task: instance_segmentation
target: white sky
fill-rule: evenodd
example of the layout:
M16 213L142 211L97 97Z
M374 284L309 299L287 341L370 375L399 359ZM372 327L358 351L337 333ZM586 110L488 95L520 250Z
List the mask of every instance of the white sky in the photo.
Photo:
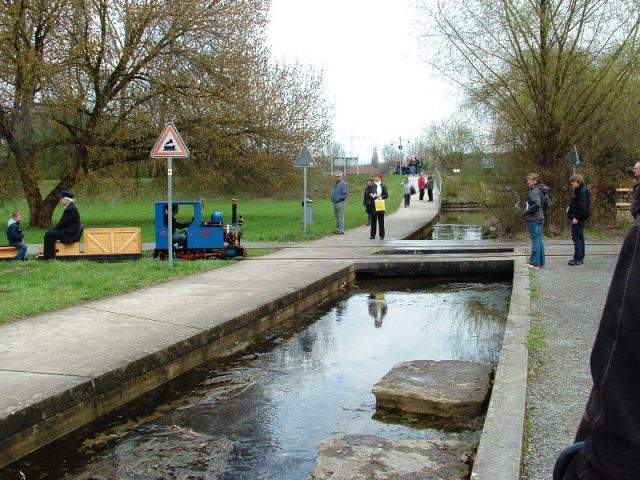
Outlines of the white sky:
M296 61L325 70L328 99L335 105L334 130L335 140L341 143L348 156L359 156L361 164L370 162L373 147L393 143L397 145L400 138L413 141L429 123L441 120L453 113L457 105L453 90L442 81L435 78L426 62L420 58L422 48L419 44L419 31L415 23L416 13L412 6L412 0L272 0L271 19L268 38L275 58L289 62Z

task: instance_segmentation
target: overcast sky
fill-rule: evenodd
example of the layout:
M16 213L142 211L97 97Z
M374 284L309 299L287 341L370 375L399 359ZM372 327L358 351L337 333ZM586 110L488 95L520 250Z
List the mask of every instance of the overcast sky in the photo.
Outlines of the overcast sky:
M379 148L392 142L397 145L400 138L414 140L428 123L442 119L452 113L456 106L455 96L446 83L435 78L427 64L422 59L412 0L272 0L269 40L276 59L299 62L324 69L329 99L335 106L334 131L336 140L342 144L348 155L360 156L360 163L369 163L375 144Z

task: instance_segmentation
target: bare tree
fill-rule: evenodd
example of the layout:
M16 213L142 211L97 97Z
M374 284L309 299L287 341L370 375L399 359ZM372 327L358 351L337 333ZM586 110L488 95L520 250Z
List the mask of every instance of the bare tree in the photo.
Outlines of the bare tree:
M568 165L568 153L571 145L586 142L606 126L621 97L625 94L639 59L638 29L640 25L640 3L632 0L471 0L423 1L419 2L425 15L425 37L433 66L463 88L470 103L483 108L492 116L503 148L513 151L522 160L523 168L534 169L553 182L564 181L563 165Z

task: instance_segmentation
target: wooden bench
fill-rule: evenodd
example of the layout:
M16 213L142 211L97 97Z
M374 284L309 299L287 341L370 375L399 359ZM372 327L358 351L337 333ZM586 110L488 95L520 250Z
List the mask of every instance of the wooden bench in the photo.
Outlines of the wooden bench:
M1 245L0 246L0 259L12 259L16 256L18 252L18 248L11 246L7 244L3 244Z

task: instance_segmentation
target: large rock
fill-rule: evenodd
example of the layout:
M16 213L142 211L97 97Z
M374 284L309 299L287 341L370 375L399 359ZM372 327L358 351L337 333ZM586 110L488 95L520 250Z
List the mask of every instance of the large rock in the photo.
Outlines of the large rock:
M468 478L470 468L468 464L473 456L471 445L457 441L435 442L424 440L391 440L371 435L339 435L326 439L321 443L315 468L310 476L310 480L426 480L456 480Z
M454 360L438 361L418 360L396 364L373 388L373 392L376 397L376 407L381 408L423 414L446 418L470 417L483 414L490 391L492 370L490 365Z

